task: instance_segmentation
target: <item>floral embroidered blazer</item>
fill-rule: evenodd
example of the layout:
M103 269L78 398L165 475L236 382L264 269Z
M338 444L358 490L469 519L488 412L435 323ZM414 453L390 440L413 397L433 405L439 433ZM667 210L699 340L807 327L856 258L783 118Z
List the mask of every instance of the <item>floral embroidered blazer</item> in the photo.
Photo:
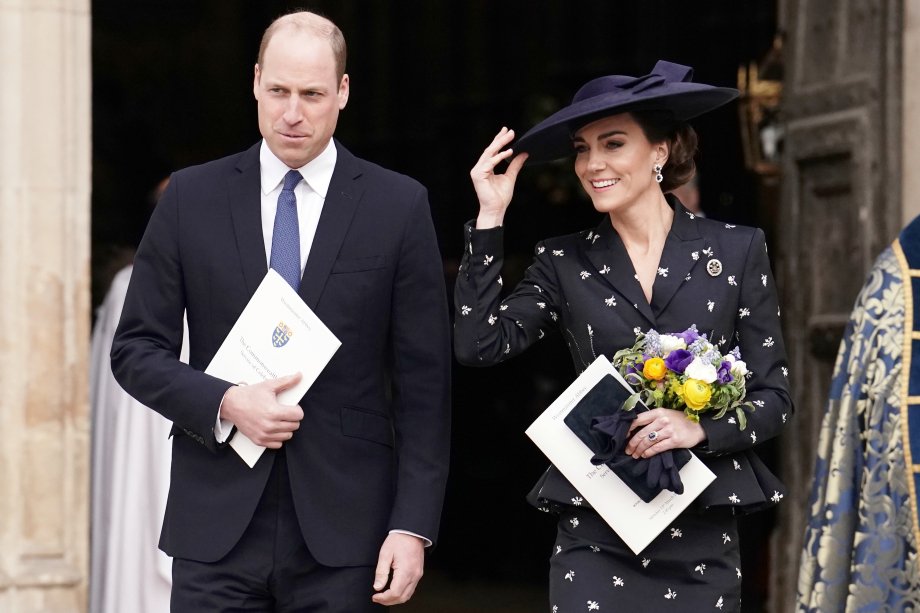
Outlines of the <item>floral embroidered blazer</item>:
M792 413L788 365L781 333L779 307L762 230L696 217L673 198L668 199L675 211L654 284L651 305L646 299L624 245L606 215L595 229L542 241L536 246L535 259L519 285L502 300L503 228L476 230L473 223L466 224L466 246L455 288L455 352L461 364L485 367L513 357L540 339L555 326L567 342L577 373L585 369L599 354L611 357L617 350L634 345L637 333L653 328L662 333L682 331L694 324L725 352L737 345L751 373L747 382L747 397L756 407L742 432L730 413L715 421L709 413L700 418L708 440L694 450L718 477L697 502L704 507L725 506L741 512L755 510L774 504L784 496L782 486L751 450L755 445L778 435ZM565 503L578 493L552 467L533 493L540 500Z

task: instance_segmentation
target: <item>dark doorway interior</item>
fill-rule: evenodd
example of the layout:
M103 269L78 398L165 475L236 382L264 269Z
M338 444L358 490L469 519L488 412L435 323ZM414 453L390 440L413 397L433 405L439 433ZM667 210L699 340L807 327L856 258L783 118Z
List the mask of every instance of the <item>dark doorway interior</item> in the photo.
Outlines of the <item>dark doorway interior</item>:
M764 56L776 31L774 0L696 2L496 1L336 1L308 3L340 24L348 42L352 95L336 134L354 153L415 177L428 185L449 285L460 254L462 223L475 215L476 206L467 171L502 124L522 131L567 101L581 83L601 74L646 74L658 58L693 65L699 81L734 86L739 66ZM174 169L240 151L259 138L251 89L252 69L261 32L271 19L296 5L282 1L174 0L93 1L93 299L100 302L115 267L127 261L145 226L154 185ZM547 463L522 431L574 375L560 339L551 339L512 363L484 371L455 367L453 461L441 541L428 562L433 585L462 586L456 610L513 611L499 603L462 606L462 595L493 586L520 586L540 603L554 529L552 520L527 506L523 496ZM594 225L598 217L577 187L568 163L525 169L508 219L506 287L521 276L536 240ZM695 122L700 138L699 170L703 209L712 217L736 223L758 224L766 205L757 201L756 180L743 166L737 109L734 105ZM766 552L772 517L762 515L745 522L746 610L760 611L766 590ZM413 610L436 610L424 605L425 586ZM513 590L506 600L523 602Z

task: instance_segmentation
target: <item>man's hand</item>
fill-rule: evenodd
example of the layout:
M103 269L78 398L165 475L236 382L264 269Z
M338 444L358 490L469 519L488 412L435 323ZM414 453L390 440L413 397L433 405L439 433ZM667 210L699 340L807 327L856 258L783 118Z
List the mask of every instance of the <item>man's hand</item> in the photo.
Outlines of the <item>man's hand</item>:
M284 442L290 440L305 415L299 405L282 405L277 400L277 394L297 384L301 378L301 373L291 375L251 385L241 385L230 388L224 396L220 411L221 418L231 421L237 428L257 445L278 450Z
M417 585L423 574L424 558L424 542L418 537L401 533L390 533L381 547L375 574L374 589L377 593L371 598L376 603L388 606L407 602L413 595ZM392 578L388 589L382 591L390 578L392 568Z

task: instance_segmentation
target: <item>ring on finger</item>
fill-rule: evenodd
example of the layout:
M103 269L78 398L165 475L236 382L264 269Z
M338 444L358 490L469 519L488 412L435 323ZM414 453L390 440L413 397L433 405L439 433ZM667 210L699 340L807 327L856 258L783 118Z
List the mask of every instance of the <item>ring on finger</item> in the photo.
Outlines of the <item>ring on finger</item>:
M654 442L658 437L659 436L658 431L652 431L646 436L649 440Z

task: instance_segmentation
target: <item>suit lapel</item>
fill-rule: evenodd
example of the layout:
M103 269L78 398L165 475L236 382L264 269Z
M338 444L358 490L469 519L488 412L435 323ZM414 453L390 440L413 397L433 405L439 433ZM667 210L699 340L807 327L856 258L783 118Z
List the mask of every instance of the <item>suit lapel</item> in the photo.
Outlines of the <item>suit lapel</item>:
M318 303L328 277L348 230L363 192L358 178L361 174L357 159L336 140L337 160L302 279L299 293L309 307L315 309Z
M258 143L242 154L236 168L238 172L229 179L228 184L230 208L235 237L246 287L249 295L253 295L267 272L267 266L262 229L260 198L260 176L259 149L261 143Z
M598 276L606 281L632 305L654 326L655 320L652 310L646 299L625 246L612 225L609 218L605 216L593 233L589 235L590 245L587 250L587 256L598 272Z
M703 250L707 249L707 244L700 234L697 220L679 203L673 200L674 217L659 264L659 273L654 282L651 308L656 317L664 311L680 287L700 260L706 260Z

